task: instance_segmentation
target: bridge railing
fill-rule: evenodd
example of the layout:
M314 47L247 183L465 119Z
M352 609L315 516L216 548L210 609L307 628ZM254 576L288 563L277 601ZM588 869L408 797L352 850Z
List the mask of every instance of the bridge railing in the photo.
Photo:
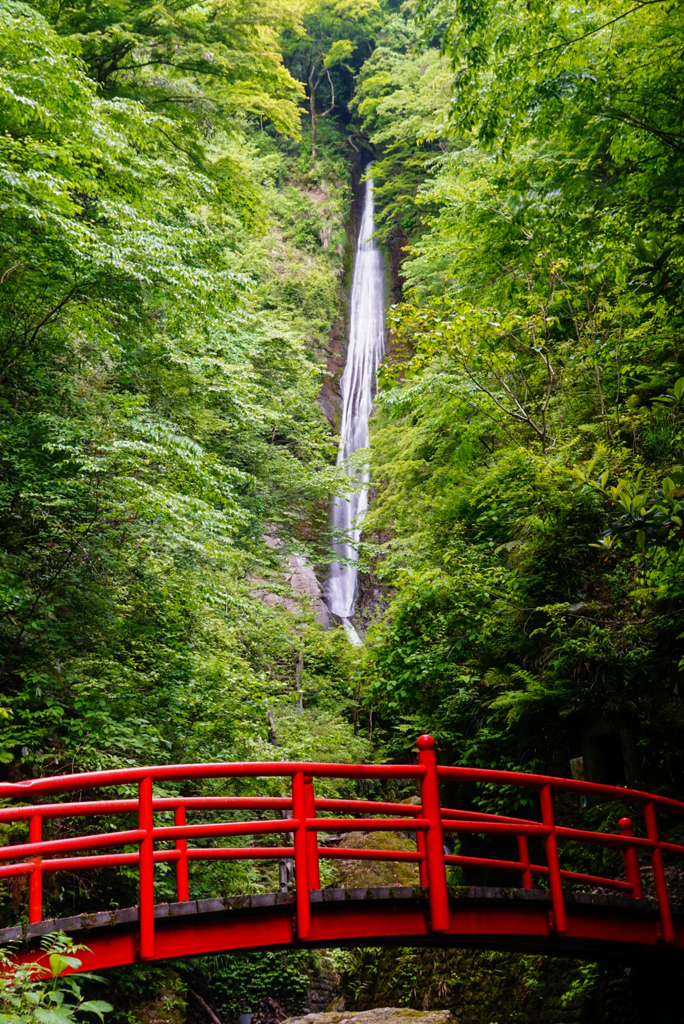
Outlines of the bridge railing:
M553 929L560 934L567 930L563 884L599 887L643 899L639 854L650 858L663 941L673 941L674 931L662 854L684 855L684 846L662 841L658 831L657 811L684 818L684 803L628 789L536 775L437 765L434 741L426 735L418 739L418 765L353 765L277 762L161 766L59 776L0 786L0 800L33 799L60 793L78 793L79 800L0 807L0 824L28 823L28 840L0 848L0 878L27 875L29 892L28 919L31 924L43 919L43 878L47 873L138 865L139 882L139 951L142 959L155 956L155 864L174 864L177 901L190 899L189 865L196 861L287 859L294 860L297 935L302 941L311 937L310 891L320 888L320 859L415 862L429 899L431 929L437 933L450 930L447 872L448 865L516 873L523 888L532 888L535 877L544 879L550 891ZM536 790L539 795L539 820L441 806L439 780L462 784L485 784ZM620 818L617 834L562 827L554 819L553 795L562 791L635 806L643 815L643 836L635 836L631 818ZM272 777L289 780L290 796L154 796L154 784L210 779L250 779ZM315 795L315 780L324 778L414 781L420 785L420 803L322 798ZM561 868L558 845L568 842L615 849L623 853L624 878L609 878ZM518 860L449 854L444 845L444 833L511 836L517 841ZM44 840L42 827L45 820L137 815L137 827ZM416 851L320 845L318 836L360 831L414 834ZM257 812L259 819L188 823L187 812L247 812ZM84 791L137 785L137 797L81 800ZM197 841L251 837L256 841L250 846L197 846ZM528 840L537 839L543 845L545 863L532 862ZM174 813L174 825L155 824L155 815ZM275 847L257 842L292 835Z
M566 930L566 912L563 890L563 881L624 892L636 899L644 899L639 858L640 851L649 857L660 918L662 941L671 942L675 938L663 853L684 857L684 846L660 840L656 810L665 812L680 819L684 818L684 803L671 799L623 787L531 774L482 769L440 766L437 770L439 778L462 784L473 783L532 789L539 793L541 822L471 811L443 811L443 829L456 833L503 834L517 837L519 861L488 860L487 867L520 873L522 888L532 888L534 875L546 878L550 889L555 930L561 933ZM553 793L573 793L596 800L635 805L643 815L643 837L636 837L632 818L624 817L618 820L618 834L570 828L557 824L554 816ZM561 869L558 849L559 841L620 850L623 855L625 879L610 878ZM534 836L543 839L547 864L535 864L530 861L528 838ZM447 863L485 867L483 859L455 856L445 856Z

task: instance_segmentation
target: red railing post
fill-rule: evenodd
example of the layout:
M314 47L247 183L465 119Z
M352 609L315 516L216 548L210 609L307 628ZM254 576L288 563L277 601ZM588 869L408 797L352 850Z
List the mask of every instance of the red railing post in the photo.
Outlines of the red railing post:
M662 937L665 942L672 942L674 938L674 931L667 889L667 884L663 864L657 825L655 806L651 800L644 805L644 809L647 837L656 844L651 851L651 860L662 931Z
M307 875L309 890L320 890L320 871L318 849L318 840L316 831L307 830ZM305 776L304 781L306 816L310 818L316 818L314 789L312 776Z
M36 923L42 921L42 857L33 857L33 868L29 876L29 923ZM42 819L40 813L31 817L29 824L29 843L40 843L42 839Z
M450 923L449 918L449 908L439 790L439 782L434 738L428 735L422 735L417 739L418 752L418 763L427 770L421 781L422 816L430 823L425 835L426 869L430 910L430 922L432 931L448 931Z
M550 785L546 784L540 788L540 799L543 824L550 829L545 841L545 845L553 912L553 920L555 931L561 933L566 931L567 924L559 862L553 810L552 795Z
M148 776L139 783L139 828L147 833L140 843L139 854L139 951L141 959L148 959L154 957L154 844L152 832L153 826L152 779Z
M299 939L309 939L311 930L310 925L310 904L308 874L308 861L306 815L306 800L304 775L302 771L297 771L292 778L292 789L294 845L297 925L297 934Z
M175 849L181 854L176 862L176 872L177 902L189 901L189 881L187 847L187 840L180 839L175 841ZM186 810L184 806L180 806L175 809L174 816L174 822L175 826L186 826Z
M425 834L420 830L416 832L416 842L417 852L422 855L422 859L419 863L419 876L420 886L424 888L428 887L427 861L426 856Z
M518 853L520 862L524 865L521 875L522 888L527 889L532 889L533 885L531 869L531 864L527 836L523 835L517 836Z
M643 899L643 891L637 852L635 848L631 846L625 848L623 853L625 870L625 875L626 881L632 885L632 897L635 899ZM631 818L625 817L618 820L618 827L623 837L634 837Z

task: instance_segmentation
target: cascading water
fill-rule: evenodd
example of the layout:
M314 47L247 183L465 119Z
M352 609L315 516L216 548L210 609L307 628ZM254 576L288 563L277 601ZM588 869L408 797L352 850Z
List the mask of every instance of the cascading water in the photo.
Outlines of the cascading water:
M350 329L347 359L341 382L342 412L338 465L355 452L368 446L369 438L368 422L372 409L377 370L384 351L384 279L381 253L372 238L374 231L374 202L372 177L368 176L365 183L364 201L353 272L350 311ZM362 521L368 505L367 487L369 476L368 469L355 470L347 468L347 474L356 486L346 494L335 499L332 510L333 545L340 559L332 563L325 591L326 602L330 610L340 618L352 642L360 644L360 639L350 620L354 613L357 590L358 571L356 566Z

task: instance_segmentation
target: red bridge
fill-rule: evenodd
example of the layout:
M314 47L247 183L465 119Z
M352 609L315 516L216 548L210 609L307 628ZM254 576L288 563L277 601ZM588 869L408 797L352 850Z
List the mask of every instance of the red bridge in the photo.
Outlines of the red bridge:
M662 840L658 828L673 829L684 820L684 803L635 790L537 775L437 765L434 740L421 736L417 765L365 765L294 763L190 764L66 775L0 785L3 802L22 800L24 805L0 808L3 825L28 824L28 840L0 848L0 877L28 876L28 922L0 931L0 942L25 941L21 957L35 959L35 941L49 931L63 930L89 945L81 969L103 968L131 962L231 950L311 944L319 946L431 944L529 950L560 954L669 957L679 960L684 949L684 910L671 905L663 857L683 857L684 846ZM138 907L59 919L43 920L43 878L49 873L124 867L138 873ZM200 860L265 859L294 860L295 892L191 901L188 865ZM418 865L420 888L320 889L320 858L403 861ZM479 784L500 790L499 798L522 788L533 794L539 817L525 818L441 806L440 783L464 788ZM315 792L316 780L328 779L413 780L420 788L420 804L319 798ZM287 780L289 796L156 796L153 787L211 779L241 780L271 777ZM576 813L579 801L586 805L613 803L617 814L629 807L633 818L621 817L617 832L591 831L560 825L553 814L562 800ZM137 827L43 839L44 824L55 819L91 818L136 816ZM447 853L444 839L466 835L507 837L518 857L508 859ZM330 837L355 831L414 834L415 850L360 849L330 845ZM605 877L562 868L560 853L589 856L595 847L616 851L620 877ZM447 887L447 871L451 864L472 871L508 873L515 888ZM176 902L155 904L155 868L159 864L175 866ZM137 796L83 800L83 791L137 786ZM187 823L188 813L222 813L223 821ZM252 845L197 846L197 840L221 839L242 842L252 836ZM272 836L293 835L292 845L267 845ZM248 812L255 820L225 820L226 812ZM38 802L52 794L73 794L66 802ZM157 823L173 813L174 825Z

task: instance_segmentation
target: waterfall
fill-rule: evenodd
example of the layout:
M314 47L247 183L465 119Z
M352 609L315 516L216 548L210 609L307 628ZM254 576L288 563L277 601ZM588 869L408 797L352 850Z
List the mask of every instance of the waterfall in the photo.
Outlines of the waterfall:
M377 369L384 353L384 279L381 253L372 238L374 231L374 202L372 177L368 176L365 183L363 210L359 231L353 271L350 310L350 328L347 360L341 381L342 415L339 447L337 460L339 465L351 454L369 445L369 422L375 389ZM326 602L331 612L340 617L351 641L360 644L360 639L350 621L355 609L358 574L356 566L362 521L368 505L367 485L369 480L368 468L347 471L348 477L361 487L334 499L332 512L333 545L340 559L331 564L325 591Z

